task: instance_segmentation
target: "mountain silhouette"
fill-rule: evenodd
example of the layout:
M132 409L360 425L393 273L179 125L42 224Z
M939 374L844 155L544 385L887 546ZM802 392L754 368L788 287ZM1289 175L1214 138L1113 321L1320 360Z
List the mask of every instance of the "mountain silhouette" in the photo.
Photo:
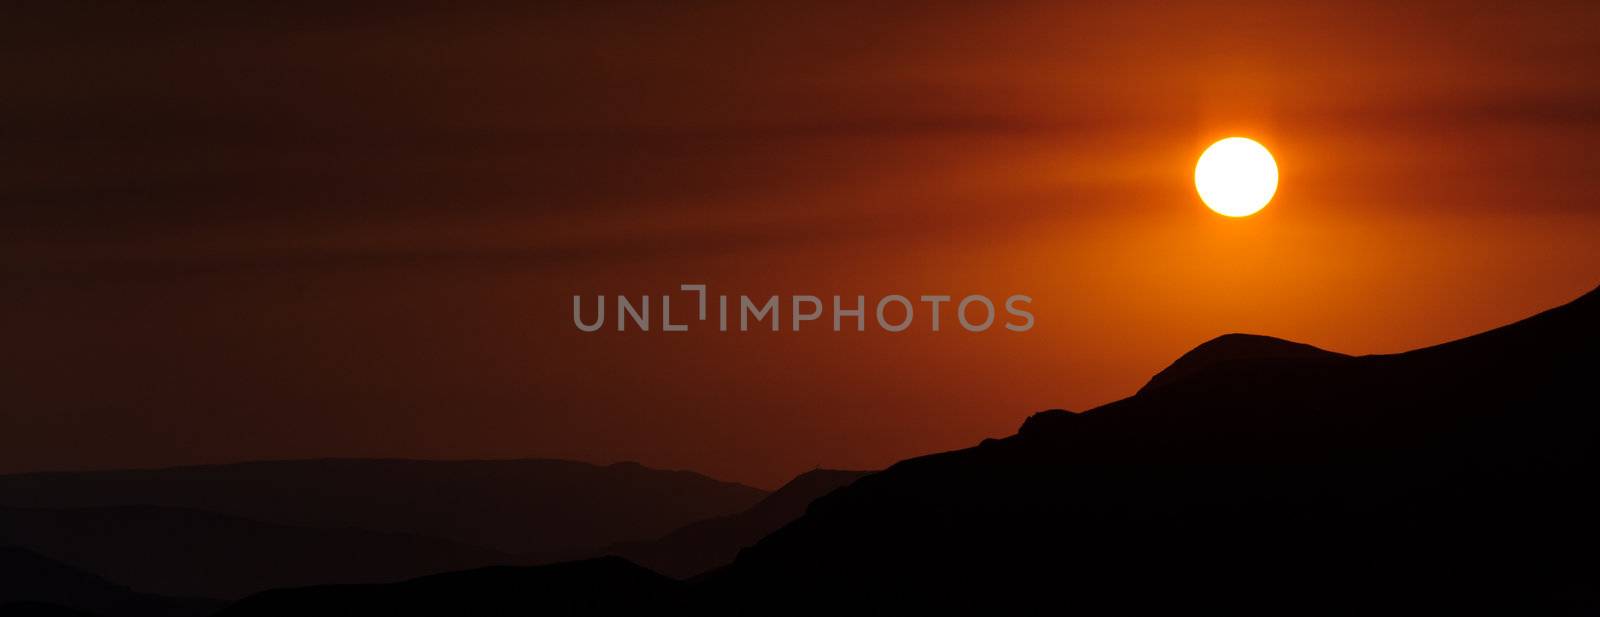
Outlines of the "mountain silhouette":
M663 574L680 579L686 579L731 562L740 550L802 515L812 501L872 472L818 469L801 474L746 511L696 522L674 531L654 541L621 543L608 548L605 552L619 556Z
M343 585L277 590L254 595L226 608L218 615L232 617L301 615L308 614L347 615L434 615L475 616L551 614L633 614L683 603L686 585L616 557L609 557L544 566L518 567L503 566L435 575L387 585Z
M604 466L557 460L446 461L327 459L244 463L147 470L33 473L0 476L0 505L24 508L82 508L139 505L207 511L277 525L331 529L352 528L385 533L418 535L515 554L536 556L580 554L620 542L658 537L693 521L744 511L766 496L766 491L685 471L661 471L630 462Z
M86 569L142 592L165 595L233 599L271 588L333 583L391 582L439 572L465 569L510 562L509 555L460 543L407 534L371 532L357 529L321 529L268 524L237 517L195 510L146 506L60 509L29 509L0 507L0 543L21 546Z
M1139 392L1143 393L1184 379L1219 364L1238 361L1281 359L1315 359L1347 356L1308 345L1266 336L1243 334L1228 334L1213 339L1184 354L1169 366L1155 375Z
M1400 354L1351 357L1272 339L1224 337L1186 355L1136 395L1077 415L1055 410L1031 417L1017 435L968 449L907 460L816 500L806 514L744 551L732 565L708 576L701 597L726 609L753 598L777 597L815 608L849 600L856 606L990 609L1044 605L1092 614L1215 611L1258 614L1447 613L1547 614L1595 601L1598 509L1590 488L1597 476L1596 360L1600 354L1600 290L1513 325L1445 344Z
M138 593L77 568L46 557L28 549L11 546L0 546L0 615L96 615L138 617L184 617L210 614L221 604L210 600L164 597Z

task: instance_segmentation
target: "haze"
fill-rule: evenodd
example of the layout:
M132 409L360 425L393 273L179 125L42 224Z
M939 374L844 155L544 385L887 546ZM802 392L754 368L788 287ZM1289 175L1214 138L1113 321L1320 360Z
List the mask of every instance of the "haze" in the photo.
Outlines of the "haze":
M1395 352L1486 330L1569 300L1600 283L1600 82L1600 7L1592 3L1296 6L1173 4L842 7L795 5L580 3L437 10L403 2L370 12L294 2L272 7L32 5L10 11L0 28L0 208L0 472L313 457L560 458L681 468L769 487L816 465L860 470L1013 432L1028 413L1057 406L1081 410L1128 395L1184 351L1223 332L1259 332L1353 354ZM922 332L579 333L570 319L571 295L659 294L690 281L730 295L1029 294L1037 323L1030 332ZM1213 215L1193 193L1193 163L1208 143L1245 134L1271 148L1281 175L1271 206L1244 220Z

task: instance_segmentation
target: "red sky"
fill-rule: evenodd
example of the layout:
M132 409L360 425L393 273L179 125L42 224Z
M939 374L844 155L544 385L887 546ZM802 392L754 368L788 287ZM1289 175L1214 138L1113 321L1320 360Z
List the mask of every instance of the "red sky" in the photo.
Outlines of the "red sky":
M1055 406L1081 410L1128 395L1183 351L1224 332L1260 332L1354 354L1401 351L1494 327L1570 299L1600 283L1600 81L1600 8L1591 3L1283 6L1279 3L1120 3L1115 7L1064 8L1055 3L862 7L716 3L513 3L452 12L403 2L373 13L292 2L255 13L235 6L33 6L0 24L0 208L0 389L0 472L329 456L536 457L642 461L770 487L812 466L867 468L1012 432L1028 413ZM693 281L732 295L1030 294L1038 325L1027 333L908 332L579 333L570 320L572 294L663 294ZM1209 213L1192 192L1192 164L1208 143L1235 134L1265 143L1280 163L1280 193L1260 215L1234 221Z

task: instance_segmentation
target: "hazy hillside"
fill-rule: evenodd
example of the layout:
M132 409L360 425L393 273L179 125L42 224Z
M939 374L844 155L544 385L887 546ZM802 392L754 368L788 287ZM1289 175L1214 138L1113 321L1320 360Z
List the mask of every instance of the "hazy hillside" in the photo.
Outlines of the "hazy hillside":
M245 463L146 470L20 474L0 476L0 505L31 508L73 508L138 505L200 510L282 525L323 528L356 528L369 531L421 535L510 553L562 555L626 541L658 537L691 522L745 510L767 495L765 491L684 471L661 471L630 463L602 466L556 460L450 461L332 459Z
M356 529L322 529L268 524L232 516L188 509L144 506L61 509L32 509L0 507L0 543L25 547L95 573L142 592L166 595L234 599L269 588L334 583L391 582L433 573L504 563L510 559L503 553L444 540L406 534L372 532Z
M0 615L65 615L84 613L124 617L184 617L210 614L221 604L208 600L170 598L138 593L78 568L48 558L33 551L17 547L0 546Z
M607 551L664 574L678 578L688 578L731 562L740 550L802 515L811 501L872 472L817 469L798 476L748 510L735 514L692 523L654 541L624 543L612 546Z
M436 575L388 585L354 585L313 587L270 591L245 599L220 613L226 617L303 615L308 614L347 615L435 615L481 616L496 615L639 614L655 612L659 607L679 605L684 600L685 585L615 557L535 567L498 567Z

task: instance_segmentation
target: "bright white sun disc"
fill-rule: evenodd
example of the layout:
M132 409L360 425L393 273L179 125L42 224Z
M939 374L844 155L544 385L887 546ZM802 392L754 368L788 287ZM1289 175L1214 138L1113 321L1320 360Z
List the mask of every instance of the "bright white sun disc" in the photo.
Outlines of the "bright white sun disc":
M1225 216L1236 217L1248 216L1262 209L1274 196L1278 182L1278 170L1272 155L1259 142L1243 137L1231 137L1215 142L1203 152L1195 168L1195 186L1202 200L1210 209Z

